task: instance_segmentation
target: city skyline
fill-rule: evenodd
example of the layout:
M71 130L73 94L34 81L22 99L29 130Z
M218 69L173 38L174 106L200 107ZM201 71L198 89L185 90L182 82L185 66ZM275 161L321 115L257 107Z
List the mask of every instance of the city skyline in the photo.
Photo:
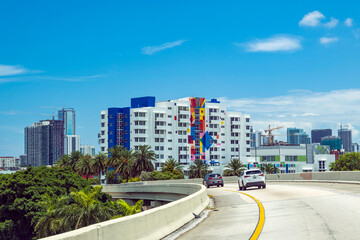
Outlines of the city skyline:
M353 142L359 142L359 120L360 89L357 84L360 72L357 67L360 57L357 53L360 48L359 3L353 1L341 2L320 2L306 1L298 2L278 1L272 4L265 1L259 5L230 1L225 5L214 2L163 2L155 4L134 1L129 3L111 1L107 4L86 4L81 1L74 3L64 1L61 5L42 1L31 4L25 1L2 3L0 18L5 23L2 28L3 37L0 42L3 47L0 56L0 137L0 156L18 156L24 153L24 128L40 120L46 120L41 115L55 112L40 106L72 107L77 111L77 134L82 136L81 144L93 144L98 152L97 138L100 110L110 107L126 107L130 97L155 96L158 101L188 97L216 98L230 109L251 115L254 130L263 130L269 125L285 127L277 132L286 135L286 127L302 128L309 134L311 129L330 128L335 133L341 123L348 124L353 131Z

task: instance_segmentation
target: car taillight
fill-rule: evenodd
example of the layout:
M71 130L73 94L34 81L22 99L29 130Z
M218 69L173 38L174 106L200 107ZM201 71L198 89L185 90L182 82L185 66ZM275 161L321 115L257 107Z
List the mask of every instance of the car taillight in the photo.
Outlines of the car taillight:
M251 176L244 176L246 178Z
M264 176L264 174L260 174L259 176Z
M223 177L220 176L219 178L221 179Z
M209 180L213 179L211 178L213 177L209 177Z

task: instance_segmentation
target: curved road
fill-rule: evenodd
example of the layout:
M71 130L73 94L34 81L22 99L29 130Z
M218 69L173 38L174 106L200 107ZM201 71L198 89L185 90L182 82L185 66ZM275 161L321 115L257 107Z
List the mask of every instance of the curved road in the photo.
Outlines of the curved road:
M245 191L240 191L247 193L260 201L265 209L265 223L258 239L314 239L318 240L323 239L360 239L360 185L348 184L314 183L267 183L267 189L261 189L251 188ZM215 203L215 209L208 214L210 215L194 228L183 234L178 239L192 239L197 240L208 239L249 239L256 227L259 219L259 210L257 205L253 199L240 193L236 184L227 184L222 188L210 188L207 193L213 196Z

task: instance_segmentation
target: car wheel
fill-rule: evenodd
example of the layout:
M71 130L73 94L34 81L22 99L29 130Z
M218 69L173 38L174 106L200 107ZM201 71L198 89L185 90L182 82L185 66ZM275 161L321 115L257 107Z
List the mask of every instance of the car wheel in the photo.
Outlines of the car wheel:
M258 189L261 189L262 186L260 185L259 184Z
M221 187L224 187L224 184L222 184Z
M263 188L265 189L266 188L266 184L262 186L264 187Z
M246 187L242 181L243 189L245 192L246 188Z
M239 190L241 191L242 189L242 187L238 181Z
M206 183L206 187L209 188L211 186L207 184Z

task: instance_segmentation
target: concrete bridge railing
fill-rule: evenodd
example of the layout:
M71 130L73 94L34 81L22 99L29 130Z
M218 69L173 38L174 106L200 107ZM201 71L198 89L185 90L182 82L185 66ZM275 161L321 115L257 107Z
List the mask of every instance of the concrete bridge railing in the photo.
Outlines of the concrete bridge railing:
M209 202L205 187L197 184L183 184L179 183L175 184L154 184L141 183L143 184L113 185L103 185L104 191L117 196L126 195L130 198L132 193L138 198L143 196L148 197L153 193L159 193L152 195L156 200L158 196L164 200L176 199L164 205L136 214L92 225L76 230L46 238L44 239L51 240L111 240L115 239L130 240L143 240L160 239L171 233L193 219L194 217L192 213L199 214L208 206ZM167 199L163 199L168 194L170 197Z
M338 171L334 172L330 171L332 172L310 172L298 173L276 174L268 174L266 175L266 179L271 181L304 181L308 180L310 181L343 182L359 182L360 184L360 171Z

